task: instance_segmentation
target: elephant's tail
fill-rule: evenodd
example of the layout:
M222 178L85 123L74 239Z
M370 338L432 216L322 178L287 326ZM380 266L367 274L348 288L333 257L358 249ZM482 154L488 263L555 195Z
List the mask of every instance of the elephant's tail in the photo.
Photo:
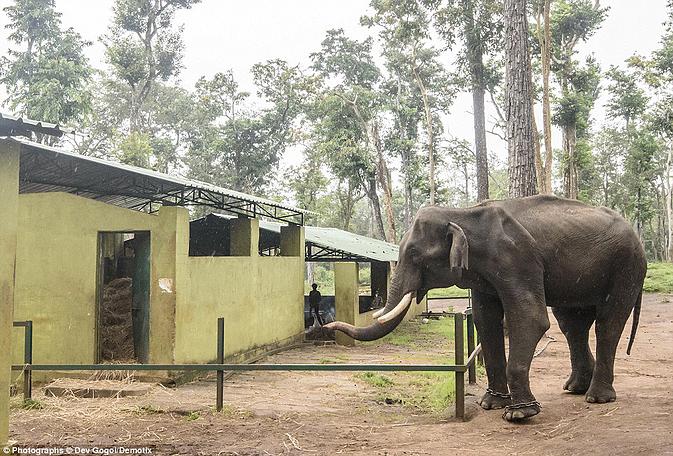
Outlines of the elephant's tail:
M640 314L642 299L642 289L634 306L633 313L632 327L626 354L630 355L631 349L634 341L638 326Z

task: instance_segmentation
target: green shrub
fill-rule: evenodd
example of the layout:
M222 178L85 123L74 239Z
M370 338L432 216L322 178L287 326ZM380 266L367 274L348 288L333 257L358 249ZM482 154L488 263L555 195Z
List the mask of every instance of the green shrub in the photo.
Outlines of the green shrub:
M643 288L644 292L673 293L673 263L648 263L648 269Z

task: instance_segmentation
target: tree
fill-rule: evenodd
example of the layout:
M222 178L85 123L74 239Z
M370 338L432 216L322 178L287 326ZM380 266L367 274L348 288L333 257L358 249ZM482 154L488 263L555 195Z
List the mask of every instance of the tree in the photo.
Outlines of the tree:
M266 104L265 109L253 110L245 104L250 94L241 90L231 71L217 74L211 79L201 78L196 85L197 103L195 109L199 110L198 130L190 136L190 143L185 160L189 167L191 176L244 192L264 193L274 171L285 149L294 142L293 133L293 123L304 110L302 107L311 91L312 80L305 77L297 67L292 67L279 59L253 66L253 78L258 89L258 95Z
M486 138L485 94L500 78L495 66L485 60L497 52L502 38L502 27L501 22L502 6L500 2L492 0L449 0L440 6L435 15L435 25L450 48L459 39L462 43L457 63L463 85L468 87L472 93L473 107L475 156L477 187L477 199L481 201L489 198L489 183L488 150ZM427 0L430 4L438 3L434 0Z
M130 131L138 131L146 128L149 121L148 115L143 119L142 112L158 81L167 81L180 73L183 47L180 29L173 26L173 19L176 12L181 9L189 9L201 0L116 0L113 8L114 18L108 34L104 39L106 47L106 55L114 76L125 83L127 89L128 115Z
M588 58L584 68L574 59L577 45L581 42L585 42L597 31L607 15L608 8L600 7L600 0L556 0L551 9L550 25L551 69L560 85L560 95L557 101L557 111L554 116L556 123L562 128L563 142L564 195L576 199L579 191L578 177L578 165L582 160L576 153L578 139L578 129L588 122L591 109L597 96L598 84L598 67L594 59ZM596 82L584 79L588 75Z
M542 77L543 93L542 97L543 115L543 135L545 150L544 159L540 156L536 163L538 170L537 174L538 178L538 183L541 193L551 194L553 192L552 185L552 167L553 155L552 140L551 117L551 92L550 83L552 46L551 31L551 20L550 16L551 0L541 0L536 10L537 14L536 27L536 34L538 43L540 47L540 54Z
M312 54L313 68L324 79L325 87L313 112L318 123L316 132L336 175L343 179L355 178L369 199L376 228L380 238L396 242L396 228L392 205L392 183L385 159L380 131L379 114L383 108L378 87L382 74L374 61L371 52L372 40L368 39L361 42L346 37L342 29L328 31L319 52ZM377 191L377 184L382 187L388 228L387 234L384 226L380 202Z
M526 4L526 0L506 0L504 4L504 20L506 76L505 81L505 87L508 152L509 193L512 198L527 196L536 194L535 154L532 103L533 95L530 59L528 44L528 26Z
M589 137L589 123L591 111L599 94L600 70L594 58L588 57L584 66L577 63L573 65L571 72L565 74L565 85L563 95L557 102L552 120L563 129L563 153L561 161L563 171L564 195L568 198L577 199L580 191L580 185L579 176L582 163L586 161L589 150L585 147Z
M5 86L9 96L5 101L5 105L18 114L31 118L59 124L72 124L81 120L90 109L91 95L87 87L92 71L83 51L90 43L85 42L78 33L71 28L63 30L59 13L55 9L53 0L15 0L14 4L3 9L9 18L7 28L11 30L9 41L20 48L9 49L7 56L0 61L0 82ZM45 141L53 141L53 138L44 137Z
M380 29L379 35L384 45L384 54L388 61L395 61L397 65L404 65L419 91L423 107L423 117L427 144L428 160L429 204L435 205L437 191L435 166L436 162L436 138L442 126L435 111L445 109L450 104L453 97L453 89L449 84L442 67L438 60L439 52L429 45L430 38L429 34L430 20L427 9L422 3L415 0L392 2L384 0L372 0L370 4L375 13L370 16L363 16L361 23L369 27L376 26Z

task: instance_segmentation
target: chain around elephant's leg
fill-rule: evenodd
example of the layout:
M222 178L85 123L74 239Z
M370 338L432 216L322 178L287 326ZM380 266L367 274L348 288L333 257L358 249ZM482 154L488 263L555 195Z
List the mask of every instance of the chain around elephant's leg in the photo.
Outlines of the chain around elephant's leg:
M484 409L488 410L504 408L511 403L506 374L506 364L503 329L502 323L503 315L502 305L497 295L489 295L479 291L473 290L473 309L477 330L480 335L489 387L485 393L477 402Z
M530 390L529 373L535 349L539 341L550 326L542 291L532 292L527 290L523 291L518 290L502 298L509 327L509 357L507 367L507 378L512 399L512 404L507 406L503 418L509 421L519 421L537 415L541 410L541 406Z

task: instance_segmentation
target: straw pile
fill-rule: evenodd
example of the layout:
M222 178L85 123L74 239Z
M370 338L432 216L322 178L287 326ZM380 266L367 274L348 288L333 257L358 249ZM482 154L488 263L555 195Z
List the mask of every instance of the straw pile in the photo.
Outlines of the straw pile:
M135 361L133 337L132 305L133 301L132 284L132 278L120 278L111 281L104 287L101 308L101 336L102 358L106 361Z

